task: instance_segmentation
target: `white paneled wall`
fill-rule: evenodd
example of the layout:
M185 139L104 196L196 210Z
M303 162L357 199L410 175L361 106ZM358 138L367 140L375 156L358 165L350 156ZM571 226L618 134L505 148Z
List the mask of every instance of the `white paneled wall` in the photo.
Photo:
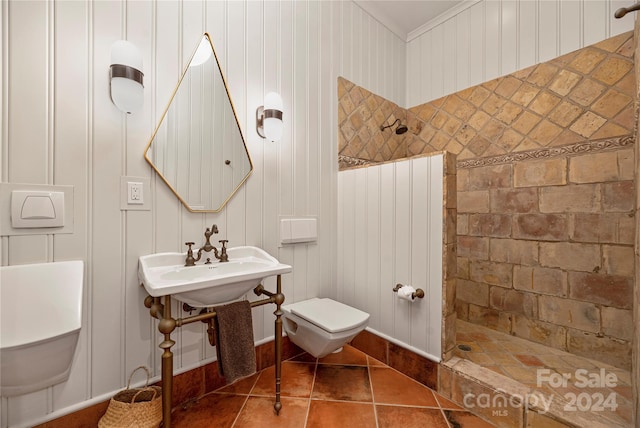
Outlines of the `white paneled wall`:
M438 362L441 354L442 298L443 212L443 154L339 172L338 177L338 276L339 280L338 299L371 314L368 330ZM425 297L411 302L397 298L392 290L397 283L408 284L425 291Z
M3 265L74 259L85 259L87 270L82 334L69 381L44 391L0 400L0 427L28 426L106 399L125 386L129 372L143 363L159 373L159 334L142 303L145 295L136 277L138 256L154 252L184 250L186 241L202 242L204 229L215 222L220 228L218 239L227 238L231 245L259 245L295 270L282 278L287 302L315 296L336 296L337 190L337 79L340 75L400 104L404 104L404 43L351 2L309 1L43 1L3 1L0 20L2 39L2 141L0 178L3 182L74 185L74 234L1 237L0 258ZM205 30L211 34L255 167L251 178L220 214L190 214L144 161L143 152L189 57ZM145 80L145 104L142 112L126 116L110 103L108 79L110 44L124 38L136 44L143 53ZM215 358L215 350L208 345L203 325L193 324L174 332L175 370L186 370ZM267 143L255 134L255 112L267 91L278 90L284 99L285 136L279 144ZM277 226L280 215L313 215L319 218L318 244L278 247ZM120 176L150 177L151 211L120 211ZM254 333L257 341L269 340L273 330L273 307L254 308ZM15 302L32 311L27 302ZM265 285L273 290L275 279ZM181 314L177 303L172 312Z
M481 1L406 43L350 1L222 1L218 0L166 1L2 1L0 29L2 36L0 178L2 182L74 185L74 234L1 237L0 262L4 265L75 259L84 259L87 265L83 330L69 380L53 388L0 401L0 427L28 426L105 399L125 385L129 372L145 363L159 373L159 334L142 303L145 294L136 279L137 257L153 252L184 250L184 241L202 241L204 228L215 222L231 245L258 245L295 269L282 280L288 302L315 296L332 296L372 313L372 329L430 354L435 322L406 302L389 298L394 282L424 281L432 270L418 270L426 240L408 238L423 226L414 223L421 216L395 207L411 202L422 181L412 167L397 172L395 164L385 165L363 177L354 175L358 188L339 188L343 200L349 191L359 203L338 211L336 80L339 75L402 106L414 106L632 29L634 13L615 21L613 11L628 1L598 0ZM255 167L253 175L220 214L188 213L141 156L182 70L204 31L211 33ZM134 42L143 52L145 80L145 107L139 114L124 115L111 104L107 90L110 45L121 38ZM285 134L280 144L267 144L255 134L255 110L266 92L278 90L284 98ZM188 325L174 334L177 370L186 370L216 357L199 325ZM320 220L318 245L278 246L277 226L280 215L314 215ZM151 178L152 211L120 211L120 178L125 175ZM254 333L257 341L268 340L274 328L271 307L254 308ZM345 252L345 242L352 242L358 232L368 244L366 253ZM402 179L410 180L408 187L397 186ZM365 265L366 283L360 280Z
M634 3L624 0L481 0L441 23L435 25L408 41L407 48L406 107L413 107L478 84L554 58L633 29L635 14L631 13L621 19L614 19L614 10Z

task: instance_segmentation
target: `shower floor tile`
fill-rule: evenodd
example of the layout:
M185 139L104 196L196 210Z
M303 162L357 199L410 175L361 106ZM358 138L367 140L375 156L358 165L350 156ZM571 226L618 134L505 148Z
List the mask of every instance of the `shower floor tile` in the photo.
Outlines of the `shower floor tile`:
M515 380L528 387L535 393L541 394L547 399L553 398L569 415L573 412L581 413L581 418L596 414L604 418L613 426L627 427L631 425L632 404L630 372L601 362L585 358L470 323L457 319L457 339L454 355L474 363ZM610 387L586 383L584 378L600 382L608 375L617 377ZM602 401L604 406L595 406L598 401Z
M279 416L274 414L274 366L270 367L252 376L203 396L188 405L173 410L172 425L179 428L253 428L273 427L292 428L358 428L432 427L451 428L481 428L493 426L427 387L354 348L347 345L342 352L318 359L304 353L282 363L282 409Z

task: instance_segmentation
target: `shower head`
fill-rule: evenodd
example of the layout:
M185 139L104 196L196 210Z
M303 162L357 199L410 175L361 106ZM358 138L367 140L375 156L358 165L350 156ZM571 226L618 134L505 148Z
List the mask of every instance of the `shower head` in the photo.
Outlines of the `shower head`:
M403 134L408 131L408 127L407 126L402 124L400 121L400 119L396 119L391 125L382 126L380 127L381 131L382 131L393 126L397 123L400 122L396 129L395 132L398 136L399 135Z

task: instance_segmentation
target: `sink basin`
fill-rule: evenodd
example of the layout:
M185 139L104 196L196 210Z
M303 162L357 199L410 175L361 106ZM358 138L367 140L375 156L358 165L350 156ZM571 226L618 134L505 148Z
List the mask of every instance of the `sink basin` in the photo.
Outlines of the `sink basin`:
M261 283L262 279L272 276L292 272L291 266L279 263L276 259L260 248L249 246L241 246L226 249L230 261L222 263L218 261L203 265L203 260L212 255L205 253L196 266L184 266L186 254L174 252L153 254L139 257L138 277L151 297L159 297L169 295L194 307L206 307L233 301L238 299Z
M84 262L80 260L6 266L0 267L0 394L4 397L25 394L44 389L68 380L82 327L82 313L84 274Z

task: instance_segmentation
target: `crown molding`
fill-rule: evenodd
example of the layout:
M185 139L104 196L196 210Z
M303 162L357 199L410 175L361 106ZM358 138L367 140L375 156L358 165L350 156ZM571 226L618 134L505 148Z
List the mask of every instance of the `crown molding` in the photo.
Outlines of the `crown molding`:
M407 33L399 26L395 24L392 20L388 19L384 13L380 10L375 1L367 1L353 0L354 3L373 18L379 22L403 41L407 42Z
M464 1L431 20L405 35L404 41L409 42L434 28L435 27L447 21L467 9L483 0L464 0Z

